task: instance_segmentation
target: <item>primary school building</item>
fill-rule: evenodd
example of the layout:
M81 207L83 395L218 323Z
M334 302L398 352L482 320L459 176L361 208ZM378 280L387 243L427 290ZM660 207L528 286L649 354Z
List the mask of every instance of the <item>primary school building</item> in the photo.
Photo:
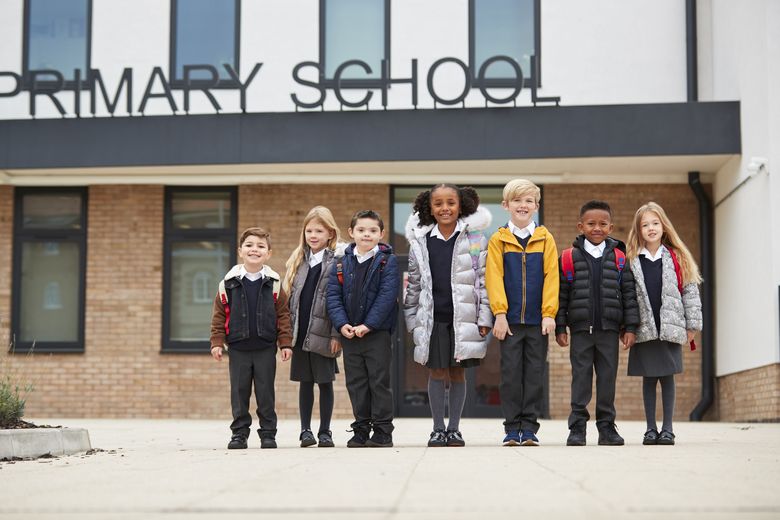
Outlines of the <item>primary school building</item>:
M262 225L273 233L272 267L279 272L299 237L302 218L313 205L329 206L345 234L352 212L371 207L386 217L387 237L404 267L408 249L402 232L416 193L439 181L473 185L493 215L492 232L508 218L500 206L501 188L511 178L526 177L543 187L539 221L552 231L561 250L574 240L580 204L596 197L613 205L616 238L626 239L635 209L651 199L664 207L703 268L704 329L696 352L684 352L685 373L678 377L676 419L775 421L780 419L780 92L780 5L772 0L596 0L187 0L5 0L0 3L0 334L3 364L35 383L26 407L29 416L200 418L228 418L229 414L227 363L217 364L208 353L209 318L218 280L234 262L237 236L244 227ZM401 321L395 335L393 381L397 416L428 416L426 371L411 360L410 341ZM481 367L469 369L466 417L500 417L498 346L494 340ZM549 344L546 396L548 418L568 416L570 391L569 351ZM627 354L622 351L617 401L618 419L642 419L641 379L625 376ZM288 381L289 365L278 362L276 407L281 417L297 417L297 385ZM342 375L337 378L336 414L351 415Z

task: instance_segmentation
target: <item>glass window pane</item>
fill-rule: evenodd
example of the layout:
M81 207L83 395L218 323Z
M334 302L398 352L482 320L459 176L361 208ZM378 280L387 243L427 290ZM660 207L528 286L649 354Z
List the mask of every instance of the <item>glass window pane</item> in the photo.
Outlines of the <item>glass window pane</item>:
M25 342L45 342L49 341L70 342L78 342L79 318L80 257L78 243L61 241L59 242L22 242L20 313L20 323L19 340Z
M24 196L22 202L22 226L26 229L81 229L81 217L82 203L81 194L30 194Z
M205 64L215 66L221 79L231 78L222 64L229 64L237 69L235 54L236 22L236 0L178 0L176 6L176 79L183 79L183 65ZM212 79L208 73L194 71L191 76L194 79Z
M367 74L359 67L349 67L341 77L345 79L381 78L381 61L385 55L385 19L384 0L326 0L325 27L325 57L326 77L332 79L337 68L345 61L356 59L366 62L372 68L372 74Z
M28 69L52 69L60 71L67 81L74 79L74 69L80 69L82 78L86 78L87 62L87 41L88 5L87 0L29 0L29 46Z
M173 242L171 249L170 341L205 341L209 340L212 306L217 290L217 284L230 267L229 263L231 255L229 242L202 242ZM208 289L204 289L204 283L209 283Z
M172 224L175 229L223 229L231 226L231 199L230 192L175 192L172 196Z
M486 59L498 55L504 55L514 58L520 66L526 79L531 77L530 56L534 54L535 41L534 28L534 0L474 0L475 61L474 70L476 74ZM514 71L508 64L499 62L491 65L486 72L486 78L514 78Z

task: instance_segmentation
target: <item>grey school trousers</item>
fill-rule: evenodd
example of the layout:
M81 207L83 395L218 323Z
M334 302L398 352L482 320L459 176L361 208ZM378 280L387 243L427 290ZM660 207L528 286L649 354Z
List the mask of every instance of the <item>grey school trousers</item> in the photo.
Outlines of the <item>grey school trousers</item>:
M539 428L538 418L542 408L543 394L543 372L547 353L548 337L542 334L541 325L510 325L511 337L509 333L500 344L501 381L500 386L501 408L505 418L504 425L506 433L512 430L529 430L537 434Z
M592 387L593 373L595 368L597 397L596 404L596 424L599 428L615 422L616 412L614 403L617 372L618 368L619 334L614 331L595 330L591 332L576 332L570 335L570 358L572 369L571 398L571 411L568 421L569 428L576 426L584 428L590 417L587 407L592 397Z
M259 420L260 427L258 431L260 436L274 438L276 433L277 425L277 416L275 410L275 398L274 383L276 371L276 355L277 349L273 346L250 351L228 350L229 365L231 401L233 420L230 427L233 433L239 433L248 437L252 420L249 410L250 399L253 383L257 408L256 412Z
M372 331L362 338L342 338L345 378L355 420L351 426L353 430L361 430L367 432L372 428L376 432L391 434L393 430L393 396L390 384L390 369L392 357L391 338L388 330Z

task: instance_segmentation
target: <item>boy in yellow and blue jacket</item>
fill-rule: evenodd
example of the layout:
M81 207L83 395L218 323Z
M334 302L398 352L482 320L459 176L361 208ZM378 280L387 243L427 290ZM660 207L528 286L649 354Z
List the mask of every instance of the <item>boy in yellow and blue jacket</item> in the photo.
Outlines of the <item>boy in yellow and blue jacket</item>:
M537 226L532 218L539 208L541 190L529 180L515 178L504 187L502 205L510 214L510 221L491 236L489 243L486 270L486 286L492 311L495 316L494 336L501 341L501 372L500 397L506 435L503 442L505 446L525 445L538 446L539 417L543 396L543 372L547 351L547 337L555 331L555 317L558 310L560 285L557 248L552 234L543 226Z

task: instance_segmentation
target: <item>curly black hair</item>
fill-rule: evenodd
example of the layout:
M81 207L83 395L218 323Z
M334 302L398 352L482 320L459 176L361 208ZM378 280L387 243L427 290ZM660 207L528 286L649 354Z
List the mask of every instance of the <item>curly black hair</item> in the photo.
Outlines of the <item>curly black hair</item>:
M466 217L475 213L479 205L479 196L476 190L472 187L458 187L457 185L446 183L442 183L433 186L432 188L419 193L415 199L413 206L413 212L418 213L419 217L418 228L436 223L431 211L430 201L432 193L438 189L443 188L449 188L454 190L458 193L460 206L460 211L458 217Z
M588 211L596 209L606 211L612 218L612 212L610 207L608 203L604 201L598 200L590 200L583 205L580 210L580 218Z

